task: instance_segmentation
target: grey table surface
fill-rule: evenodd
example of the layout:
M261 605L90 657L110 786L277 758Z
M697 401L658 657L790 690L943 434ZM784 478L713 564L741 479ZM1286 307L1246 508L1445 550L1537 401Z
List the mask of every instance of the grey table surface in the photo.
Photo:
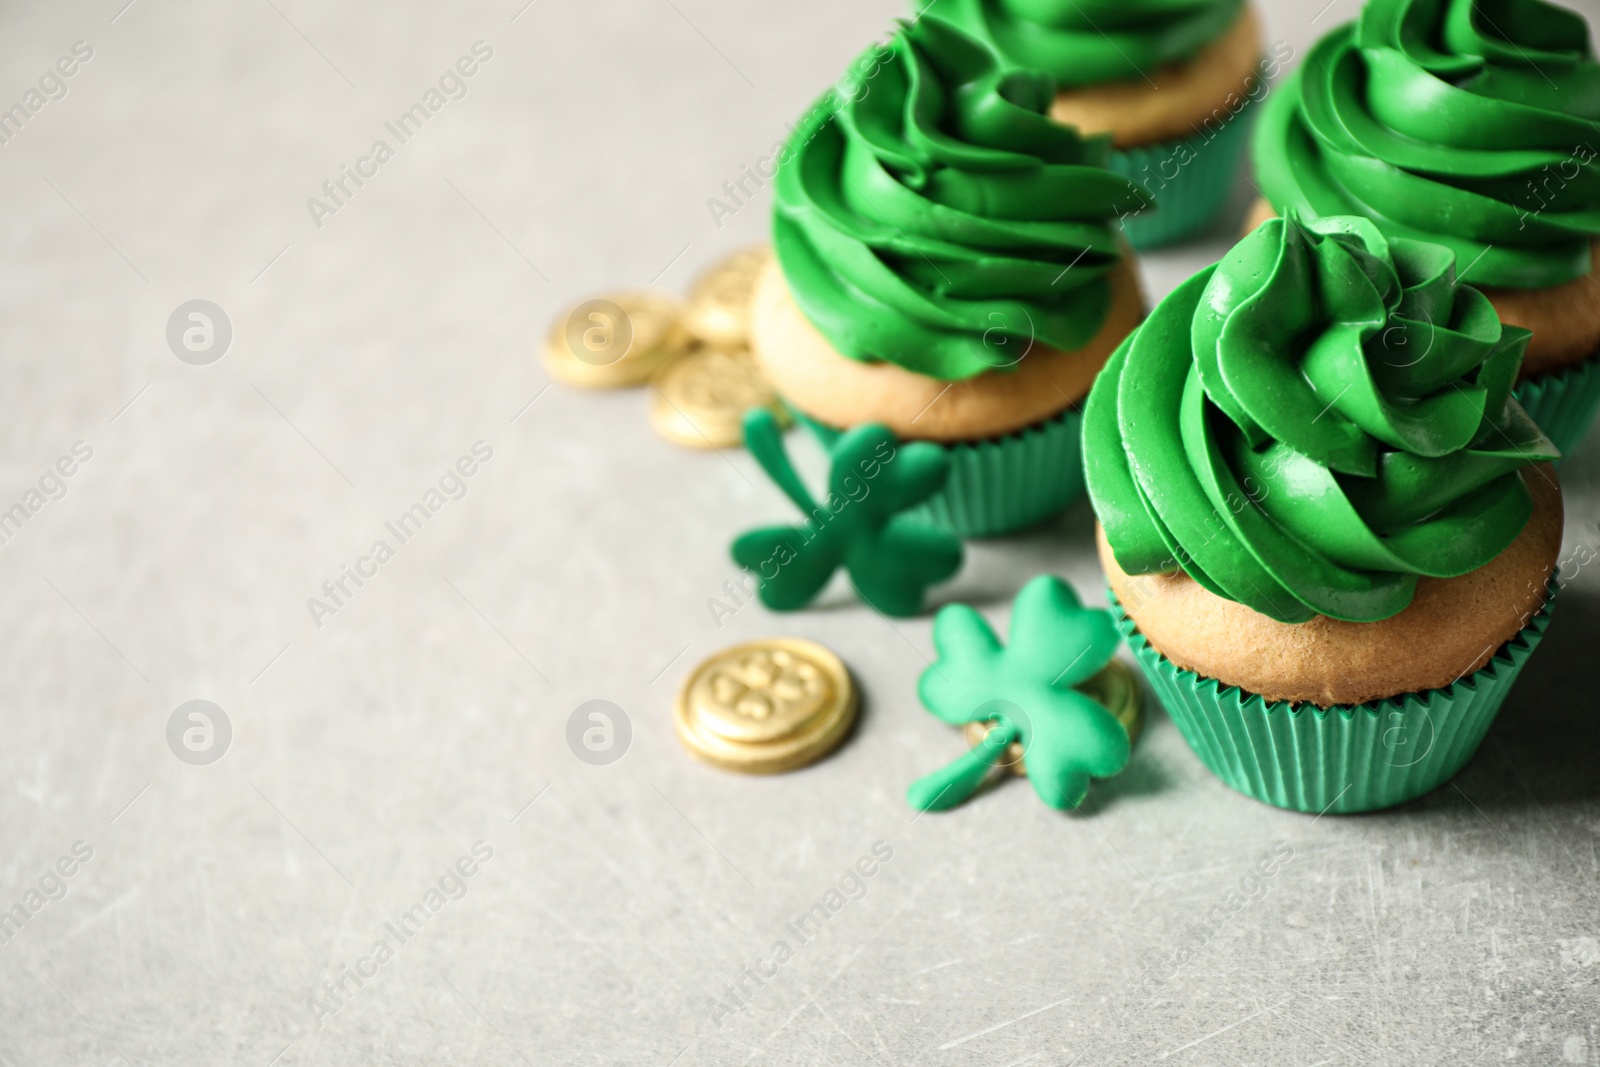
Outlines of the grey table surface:
M763 237L768 195L717 221L706 206L901 9L886 0L745 5L728 0L332 5L296 0L101 0L9 6L0 22L0 107L43 85L37 111L1 147L0 508L49 496L0 553L0 908L27 915L0 942L0 1064L1089 1064L1600 1063L1600 738L1595 698L1600 528L1600 434L1564 464L1570 583L1548 636L1479 753L1451 786L1390 813L1319 818L1278 811L1233 793L1202 768L1165 716L1154 715L1127 774L1097 788L1083 813L1052 813L1016 782L951 813L912 819L903 788L959 751L959 740L918 708L913 687L931 652L929 619L888 622L834 587L815 610L783 617L749 605L717 623L707 605L735 573L724 549L737 530L787 511L746 454L685 452L652 435L641 390L596 395L550 386L535 354L546 324L566 302L609 286L685 284L718 255ZM866 697L860 729L837 755L803 772L761 780L691 762L671 731L670 696L688 666L734 640L776 634L813 636L847 659ZM980 545L936 599L972 601L1003 623L1010 595L1031 575L1052 570L1098 598L1089 510L1080 505L1049 529ZM330 615L307 606L478 443L483 460L461 491ZM632 728L620 760L590 766L568 750L568 716L588 699L614 701ZM233 331L222 359L190 366L168 347L168 317L195 298L221 306ZM190 699L214 701L232 728L222 759L193 766L168 746L168 720ZM1233 215L1203 242L1142 261L1152 298L1223 253L1251 192L1242 178ZM1355 12L1355 1L1271 0L1267 33L1297 49ZM418 133L401 143L385 129L479 43L477 61ZM394 154L329 214L306 205L383 138ZM843 903L804 940L785 924L815 904ZM846 873L874 848L890 857L859 880ZM45 77L78 41L81 59L60 82Z

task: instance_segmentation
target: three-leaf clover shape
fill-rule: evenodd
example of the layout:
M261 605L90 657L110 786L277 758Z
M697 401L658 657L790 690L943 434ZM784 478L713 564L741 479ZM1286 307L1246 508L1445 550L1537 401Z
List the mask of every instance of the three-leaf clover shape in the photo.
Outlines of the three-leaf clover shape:
M731 547L734 560L758 578L758 596L767 607L779 611L799 609L816 597L839 567L844 566L859 597L885 614L901 617L920 613L927 587L951 576L960 566L964 549L959 537L902 513L941 490L949 474L949 457L940 446L925 442L903 443L884 425L868 424L850 429L831 446L827 496L821 505L814 501L789 460L775 416L765 409L752 409L743 419L747 447L758 463L806 517L804 524L761 527L742 534Z
M1072 687L1096 675L1110 660L1121 638L1109 612L1083 608L1077 595L1062 579L1043 574L1030 581L1015 598L1008 644L1004 647L983 617L969 605L949 604L937 614L932 635L939 658L919 679L919 698L929 711L952 726L972 721L995 721L982 742L945 768L917 780L908 788L908 801L919 810L946 810L969 797L1012 742L1021 741L1027 774L1038 796L1053 809L1076 807L1084 798L1091 778L1119 774L1131 757L1128 731L1106 707Z

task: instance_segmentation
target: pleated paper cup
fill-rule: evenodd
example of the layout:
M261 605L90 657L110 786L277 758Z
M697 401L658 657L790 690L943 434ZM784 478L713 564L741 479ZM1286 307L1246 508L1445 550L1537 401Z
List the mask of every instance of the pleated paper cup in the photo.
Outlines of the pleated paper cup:
M1279 808L1316 813L1352 813L1391 807L1414 799L1448 782L1474 754L1527 660L1542 639L1552 612L1557 585L1553 581L1541 610L1479 670L1447 687L1354 706L1332 707L1274 702L1179 667L1151 646L1108 590L1112 611L1153 692L1201 761L1231 788Z
M1190 137L1113 151L1109 169L1145 187L1155 200L1156 207L1123 219L1124 231L1135 250L1148 250L1176 243L1198 234L1216 218L1226 204L1247 147L1253 108L1247 108L1215 129Z

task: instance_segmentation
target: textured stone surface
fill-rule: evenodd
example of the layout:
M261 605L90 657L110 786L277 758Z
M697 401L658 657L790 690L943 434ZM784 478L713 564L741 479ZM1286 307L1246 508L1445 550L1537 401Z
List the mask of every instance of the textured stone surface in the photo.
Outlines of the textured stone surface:
M566 300L619 284L686 285L696 268L763 233L767 195L716 225L705 206L900 8L890 2L747 5L721 0L353 5L116 1L10 6L0 38L0 105L10 105L80 39L95 53L1 150L0 508L10 507L79 439L94 454L0 552L0 909L65 886L0 947L0 1064L1089 1064L1600 1063L1600 813L1593 640L1600 618L1600 562L1599 436L1565 463L1571 583L1545 643L1479 754L1454 784L1402 810L1359 818L1293 816L1232 794L1201 767L1164 716L1154 715L1129 772L1064 817L1011 780L955 812L912 819L904 786L960 751L961 739L915 706L913 684L931 652L928 619L886 622L835 588L813 612L782 618L748 605L716 625L706 604L734 574L725 547L736 531L789 513L746 455L684 452L654 438L644 393L582 394L547 384L534 355L547 322ZM693 764L674 740L668 708L677 678L716 646L776 632L820 639L852 664L866 697L859 732L835 757L800 773L758 781ZM1086 508L1049 530L977 547L940 599L971 599L995 614L1033 573L1059 571L1092 597L1100 587ZM494 455L343 607L314 625L306 604L481 439ZM217 302L233 322L231 348L209 367L176 360L164 336L173 309L197 297ZM631 746L611 765L581 763L567 747L568 715L591 699L614 701L631 719ZM168 750L168 717L191 698L219 704L234 733L222 760L193 767ZM406 145L384 130L480 39L494 55ZM1266 11L1269 39L1297 47L1354 12L1354 1L1286 0ZM396 154L318 229L304 202L381 137ZM1225 249L1238 213L1202 244L1144 259L1147 288L1158 296ZM805 942L784 925L827 897L879 840L893 852ZM394 953L328 1017L310 1002L383 939ZM477 841L482 861L459 897L427 913L427 893ZM736 1013L716 1009L746 967L771 972ZM384 926L422 902L426 921L403 943ZM59 884L48 873L80 840L93 856Z

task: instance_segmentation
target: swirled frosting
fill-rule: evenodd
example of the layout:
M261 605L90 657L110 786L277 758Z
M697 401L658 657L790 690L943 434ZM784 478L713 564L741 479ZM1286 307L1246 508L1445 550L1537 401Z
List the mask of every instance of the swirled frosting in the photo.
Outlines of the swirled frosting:
M1532 502L1518 470L1558 454L1510 394L1530 333L1501 323L1484 294L1456 280L1454 253L1440 245L1383 236L1369 219L1334 217L1310 222L1273 218L1251 233L1222 260L1177 288L1122 345L1098 378L1086 406L1084 439L1089 493L1119 565L1131 575L1183 570L1210 591L1284 622L1303 622L1317 615L1371 622L1397 614L1410 603L1418 576L1455 577L1487 564L1513 541L1531 516Z
M946 20L993 45L1004 58L1020 67L1050 72L1060 87L1070 88L1110 81L1139 79L1167 63L1190 58L1225 32L1243 10L1244 0L943 0L928 14Z
M1591 269L1590 241L1600 234L1600 165L1591 165L1600 148L1600 75L1581 16L1537 0L1368 0L1358 22L1333 31L1315 45L1303 65L1267 100L1256 134L1254 157L1260 188L1277 211L1295 209L1306 215L1359 214L1377 220L1387 233L1444 243L1458 254L1463 280L1485 285L1540 289L1581 277Z
M947 24L924 20L898 29L887 45L868 53L796 128L782 156L775 188L774 251L799 309L842 355L868 362L889 361L923 375L954 381L1016 362L1005 354L1023 350L1034 341L1069 351L1095 335L1110 308L1109 269L1121 255L1115 218L1151 203L1141 188L1105 169L1110 139L1084 136L1045 117L1055 92L1049 75L1002 70L990 49Z

